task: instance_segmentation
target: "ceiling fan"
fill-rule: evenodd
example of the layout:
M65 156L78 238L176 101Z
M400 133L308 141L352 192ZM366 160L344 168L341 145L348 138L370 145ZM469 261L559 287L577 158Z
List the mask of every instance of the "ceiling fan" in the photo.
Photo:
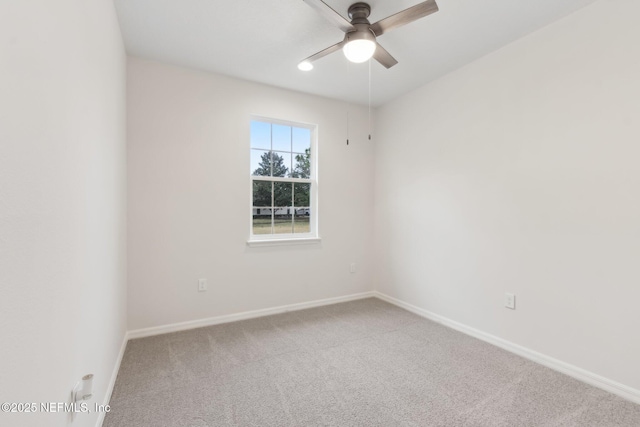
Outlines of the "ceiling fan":
M372 9L367 3L359 2L352 4L348 10L349 21L321 0L302 0L311 6L325 18L346 33L344 40L317 53L303 60L298 66L299 70L308 71L313 69L313 62L342 48L347 59L355 63L363 63L372 57L388 69L399 62L377 42L375 38L394 29L436 12L439 10L435 0L428 0L383 19L373 24L369 24L368 18Z

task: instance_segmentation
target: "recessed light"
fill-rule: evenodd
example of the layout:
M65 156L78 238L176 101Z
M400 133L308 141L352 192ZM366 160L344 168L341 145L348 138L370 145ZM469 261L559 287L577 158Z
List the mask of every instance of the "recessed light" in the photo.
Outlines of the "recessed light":
M298 64L298 69L304 71L309 71L313 69L313 65L311 62L307 61L303 61Z

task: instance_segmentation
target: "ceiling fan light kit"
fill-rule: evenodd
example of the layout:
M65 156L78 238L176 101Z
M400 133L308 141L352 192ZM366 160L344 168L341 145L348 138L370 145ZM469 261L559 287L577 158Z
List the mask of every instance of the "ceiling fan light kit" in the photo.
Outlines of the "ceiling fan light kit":
M356 63L364 63L373 57L375 59L388 69L398 63L377 41L377 37L396 28L438 11L438 7L435 0L428 0L383 19L373 24L369 23L368 19L371 9L367 3L359 2L352 4L349 8L348 13L351 23L321 0L302 0L339 28L346 33L343 41L327 48L303 60L298 66L299 70L308 71L313 69L313 62L341 48L349 61Z
M368 26L364 26L361 24L357 24L360 28L355 31L345 34L343 53L348 60L354 63L362 63L367 61L374 55L377 45L375 35L369 30Z

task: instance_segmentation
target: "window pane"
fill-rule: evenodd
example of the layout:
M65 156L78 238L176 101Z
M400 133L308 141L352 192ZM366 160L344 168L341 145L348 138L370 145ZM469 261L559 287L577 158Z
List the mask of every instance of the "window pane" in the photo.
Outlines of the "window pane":
M253 181L253 207L272 207L272 182L260 181Z
M294 213L294 233L310 233L310 207L298 207L300 208L295 208Z
M293 153L293 172L291 173L291 177L298 178L310 178L310 150L308 150L303 154Z
M272 228L271 215L270 213L271 209L260 209L261 214L253 216L253 235L268 234L272 234Z
M272 125L273 139L273 143L272 150L291 152L292 148L291 143L291 126L287 126L275 124Z
M292 220L293 208L289 207L275 207L274 224L274 234L289 234L293 233L293 222Z
M293 143L292 147L292 151L298 153L303 153L311 147L311 130L304 128L293 127L292 134L292 139Z
M310 201L311 183L294 183L294 207L307 207L310 205Z
M255 176L271 176L271 152L262 150L255 150L251 149L251 174Z
M291 170L291 164L292 156L290 152L285 153L281 152L272 152L273 166L273 176L280 177L289 177Z
M274 182L274 206L284 206L288 207L292 205L292 183L278 182Z
M251 137L251 148L255 148L267 150L271 150L271 124L263 122L255 121L251 121L250 135Z

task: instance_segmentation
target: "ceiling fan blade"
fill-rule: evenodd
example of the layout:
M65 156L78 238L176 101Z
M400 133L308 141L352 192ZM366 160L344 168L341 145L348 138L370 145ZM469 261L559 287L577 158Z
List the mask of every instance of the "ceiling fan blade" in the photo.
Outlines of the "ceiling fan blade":
M439 10L435 0L428 0L383 19L371 25L370 28L377 37L394 29L436 12Z
M355 27L346 19L328 5L321 0L302 0L307 4L313 8L319 13L326 19L335 25L344 32L354 31Z
M341 49L344 45L345 43L346 42L342 41L325 49L314 54L302 61L303 62L307 62L311 63L321 58Z
M398 63L398 61L385 49L377 42L377 46L373 56L377 61L388 69L392 67Z

